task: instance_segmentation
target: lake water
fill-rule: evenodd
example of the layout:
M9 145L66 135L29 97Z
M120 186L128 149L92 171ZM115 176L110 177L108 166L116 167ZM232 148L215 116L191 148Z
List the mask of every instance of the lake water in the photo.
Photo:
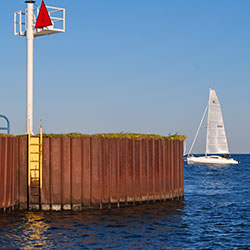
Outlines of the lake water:
M49 249L163 249L250 249L250 155L234 155L233 157L240 161L240 165L220 166L213 166L185 165L185 201L180 201L142 205L134 207L105 210L97 210L77 212L15 212L7 214L0 214L0 249L30 249L34 248Z

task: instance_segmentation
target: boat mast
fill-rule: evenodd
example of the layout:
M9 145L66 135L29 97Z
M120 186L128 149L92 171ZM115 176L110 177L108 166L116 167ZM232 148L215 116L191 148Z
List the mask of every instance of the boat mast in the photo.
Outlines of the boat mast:
M206 114L208 108L208 104L206 107L203 115L198 128L193 141L189 151L188 154L189 156L192 151L193 147L195 143L200 130L202 124Z
M209 95L208 110L207 124L207 128L206 131L207 129L206 136L206 147L205 156L207 156L208 148L208 130L210 125L209 122L210 112L210 108L211 102L210 104L211 100L210 101L211 97L211 88L209 88Z

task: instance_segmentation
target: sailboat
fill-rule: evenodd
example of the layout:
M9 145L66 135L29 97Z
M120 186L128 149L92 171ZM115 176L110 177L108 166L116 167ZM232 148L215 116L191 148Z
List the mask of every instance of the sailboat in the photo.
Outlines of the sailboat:
M194 139L187 156L187 163L190 164L238 164L239 162L232 158L227 158L226 155L230 154L229 152L227 140L224 125L220 104L217 96L215 90L209 88L209 101L207 105L200 123ZM205 156L193 156L191 153L199 132L204 119L207 112L208 112L207 121L206 147Z

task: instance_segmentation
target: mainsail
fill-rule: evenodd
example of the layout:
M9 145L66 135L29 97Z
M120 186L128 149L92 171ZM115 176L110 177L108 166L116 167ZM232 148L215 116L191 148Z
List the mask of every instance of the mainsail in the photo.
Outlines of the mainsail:
M209 94L208 112L207 131L206 150L206 154L227 154L229 153L227 140L224 125L221 109L219 101L216 94L215 90L210 89Z

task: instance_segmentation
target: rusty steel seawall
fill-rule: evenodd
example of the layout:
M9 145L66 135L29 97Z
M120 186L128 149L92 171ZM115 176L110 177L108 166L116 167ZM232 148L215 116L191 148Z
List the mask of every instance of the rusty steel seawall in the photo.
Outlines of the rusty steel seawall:
M113 139L93 137L73 138L66 137L58 138L49 138L43 137L43 169L41 197L41 207L45 210L54 210L67 209L80 210L85 208L118 206L146 202L174 199L181 199L184 195L183 145L183 141L163 139ZM8 137L0 136L0 210L17 208L22 209L27 209L28 196L27 187L27 137Z
M27 141L26 137L19 138L12 136L10 137L0 136L0 210L11 210L15 208L27 208L27 146Z
M98 207L107 207L124 205L144 202L183 198L184 194L183 149L183 142L178 140L156 139L117 139L97 138L93 137L89 138L71 138L64 137L60 138L43 138L43 170L41 198L42 209L47 210L54 210L67 209L80 210L85 208Z

